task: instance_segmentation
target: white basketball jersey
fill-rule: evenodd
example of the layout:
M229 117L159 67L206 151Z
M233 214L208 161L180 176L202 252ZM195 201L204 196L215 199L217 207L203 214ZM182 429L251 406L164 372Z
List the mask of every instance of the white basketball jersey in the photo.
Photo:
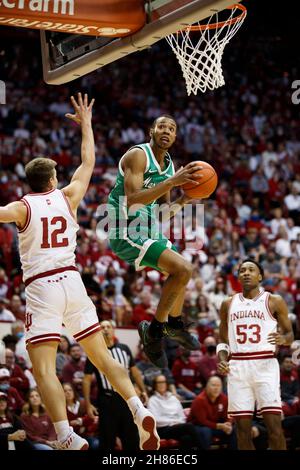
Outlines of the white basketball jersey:
M23 272L23 278L24 282L28 279L44 272L75 265L76 234L79 228L70 209L67 199L61 190L56 189L43 193L29 193L21 199L27 207L27 218L25 226L19 232L19 249Z
M232 299L229 309L228 316L228 329L229 345L231 353L246 353L250 352L255 354L255 352L275 351L275 346L267 342L267 338L269 334L277 331L277 321L272 315L269 306L269 292L262 291L253 299L244 298L242 294L235 294Z

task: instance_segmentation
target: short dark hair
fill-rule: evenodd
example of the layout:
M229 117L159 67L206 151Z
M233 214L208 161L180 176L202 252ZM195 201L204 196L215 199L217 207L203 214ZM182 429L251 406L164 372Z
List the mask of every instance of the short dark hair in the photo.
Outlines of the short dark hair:
M32 159L26 166L25 171L28 183L32 191L38 193L46 191L50 180L53 176L53 171L57 163L49 158L41 157Z
M75 342L75 343L70 344L68 349L68 353L70 353L73 348L77 347L81 348L80 344Z
M168 381L167 377L163 374L159 374L157 375L153 378L152 385L153 390L154 390L157 383L157 378L162 376L165 377L166 384L168 385Z
M162 118L166 118L170 119L175 122L176 126L177 126L177 125L176 121L174 117L168 114L164 114L159 116L152 122L154 123L152 123L150 128L153 129L154 129L156 125L158 120Z
M244 260L243 260L238 269L238 273L240 273L240 270L243 264L247 262L250 262L256 265L258 268L262 277L264 277L264 270L262 266L257 262L253 259L252 258L248 258Z

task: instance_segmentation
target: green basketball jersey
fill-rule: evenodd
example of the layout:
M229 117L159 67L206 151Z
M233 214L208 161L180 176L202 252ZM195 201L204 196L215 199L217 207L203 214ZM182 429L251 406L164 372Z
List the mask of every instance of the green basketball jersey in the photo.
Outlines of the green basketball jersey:
M133 208L128 209L125 196L124 183L124 173L121 166L123 156L120 161L119 164L117 177L115 185L108 198L108 209L109 217L118 220L132 220L138 218L140 227L143 231L145 237L147 228L154 225L158 228L157 221L155 214L155 209L156 201L144 206L139 206L137 210ZM173 163L169 153L166 154L165 159L165 168L162 170L154 155L149 143L145 143L137 145L131 148L141 148L145 153L147 161L144 173L144 178L143 189L148 189L155 186L160 183L173 176L175 172ZM110 236L114 235L118 237L121 236L113 230L110 229Z

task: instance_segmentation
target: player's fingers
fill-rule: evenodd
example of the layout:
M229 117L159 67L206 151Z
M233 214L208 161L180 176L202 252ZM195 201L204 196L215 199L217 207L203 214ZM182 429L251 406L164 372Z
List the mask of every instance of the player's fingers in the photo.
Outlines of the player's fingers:
M186 170L188 174L194 174L194 173L199 171L199 167L193 167L191 168ZM199 177L202 177L202 175L199 175Z
M69 119L73 121L78 124L80 123L80 119L75 115L67 114L65 116Z
M71 96L71 99L70 97L73 106L75 109L75 110L79 109L78 103L77 102L75 98L73 97L75 96Z
M78 102L80 107L84 106L83 105L83 102L81 92L79 92L78 95Z
M96 99L92 99L88 107L89 110L91 110L94 104L95 100Z
M84 97L84 106L87 107L88 105L88 96L85 92Z
M186 167L186 168L195 167L200 168L198 169L203 169L203 166L199 165L199 163L195 162L191 162L187 164Z
M185 180L183 184L187 182L193 183L194 186L197 186L201 183L191 178L185 178Z

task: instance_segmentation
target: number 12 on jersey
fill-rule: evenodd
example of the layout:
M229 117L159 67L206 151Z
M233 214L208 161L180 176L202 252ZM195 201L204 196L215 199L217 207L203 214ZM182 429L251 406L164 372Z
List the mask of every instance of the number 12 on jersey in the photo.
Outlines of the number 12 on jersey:
M65 237L58 241L58 236L64 234L67 228L67 221L64 217L60 216L55 216L50 220L46 217L42 217L41 220L43 228L43 232L41 248L46 249L52 248L65 247L69 245L69 240ZM50 224L50 229L48 228Z

